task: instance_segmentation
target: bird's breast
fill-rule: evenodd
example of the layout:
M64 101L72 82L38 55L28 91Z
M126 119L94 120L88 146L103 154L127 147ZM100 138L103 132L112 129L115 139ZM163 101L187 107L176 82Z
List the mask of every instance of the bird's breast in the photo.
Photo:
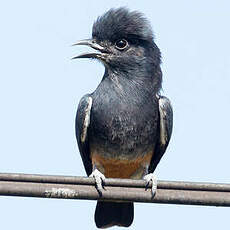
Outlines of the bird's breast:
M139 93L138 98L136 92L123 96L119 95L110 90L102 93L93 97L93 104L91 114L90 146L94 149L100 147L101 153L99 154L109 157L114 154L119 159L126 157L127 159L131 159L135 156L145 155L148 152L154 148L154 141L156 138L158 115L158 107L153 97L146 98Z

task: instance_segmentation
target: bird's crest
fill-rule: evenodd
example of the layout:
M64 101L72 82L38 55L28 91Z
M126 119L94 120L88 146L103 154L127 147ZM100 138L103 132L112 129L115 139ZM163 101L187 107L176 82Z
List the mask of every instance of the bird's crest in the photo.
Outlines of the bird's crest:
M147 19L146 19L142 13L135 11L129 11L126 7L122 7L116 9L112 8L104 14L102 16L98 17L93 26L92 36L98 40L107 40L114 41L115 39L122 38L135 37L135 38L151 42L153 41L153 34L151 26Z

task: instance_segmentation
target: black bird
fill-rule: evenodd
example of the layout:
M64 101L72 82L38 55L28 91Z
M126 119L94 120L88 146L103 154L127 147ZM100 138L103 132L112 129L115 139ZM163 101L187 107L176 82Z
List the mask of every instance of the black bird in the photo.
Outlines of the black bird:
M92 58L101 61L105 67L105 72L101 82L93 93L85 95L80 101L77 112L76 121L76 136L80 152L87 175L95 178L96 186L99 192L103 194L102 183L105 177L118 178L130 178L139 179L143 178L148 182L153 181L152 192L155 195L156 187L156 179L153 173L168 145L172 131L172 124L173 114L169 99L160 95L162 80L162 74L160 66L161 60L161 56L160 51L154 42L152 29L146 18L140 13L136 11L130 11L126 8L120 8L116 9L111 9L103 15L97 19L93 26L92 39L82 40L74 45L87 45L98 51L97 52L82 54L73 58ZM132 224L134 212L133 203L111 202L98 201L95 213L95 218L96 226L100 228L110 227L114 225L129 227Z

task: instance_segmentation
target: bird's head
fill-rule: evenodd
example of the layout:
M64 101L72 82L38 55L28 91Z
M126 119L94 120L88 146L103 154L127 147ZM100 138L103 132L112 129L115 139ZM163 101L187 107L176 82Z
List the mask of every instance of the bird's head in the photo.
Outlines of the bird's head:
M110 71L122 74L123 73L133 75L137 70L139 74L145 76L151 76L158 75L159 88L161 85L161 72L160 68L161 56L160 52L153 39L153 34L151 26L147 19L140 12L134 11L130 11L126 8L122 7L117 9L111 9L97 19L93 26L92 35L92 39L81 40L73 45L87 45L98 51L96 52L81 54L73 58L92 58L100 60L105 66Z

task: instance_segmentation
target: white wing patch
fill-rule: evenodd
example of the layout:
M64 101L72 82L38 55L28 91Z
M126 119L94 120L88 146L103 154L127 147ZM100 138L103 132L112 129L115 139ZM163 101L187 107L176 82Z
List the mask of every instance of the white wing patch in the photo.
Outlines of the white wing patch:
M85 117L84 119L82 132L81 137L81 142L85 142L86 137L87 133L87 129L90 123L90 115L92 104L92 98L90 97L88 97L88 103L87 107L85 111Z
M167 141L168 137L166 131L166 120L165 122L166 116L166 112L164 106L165 108L165 103L164 98L160 98L159 100L159 104L160 120L160 141L162 145L165 145Z

